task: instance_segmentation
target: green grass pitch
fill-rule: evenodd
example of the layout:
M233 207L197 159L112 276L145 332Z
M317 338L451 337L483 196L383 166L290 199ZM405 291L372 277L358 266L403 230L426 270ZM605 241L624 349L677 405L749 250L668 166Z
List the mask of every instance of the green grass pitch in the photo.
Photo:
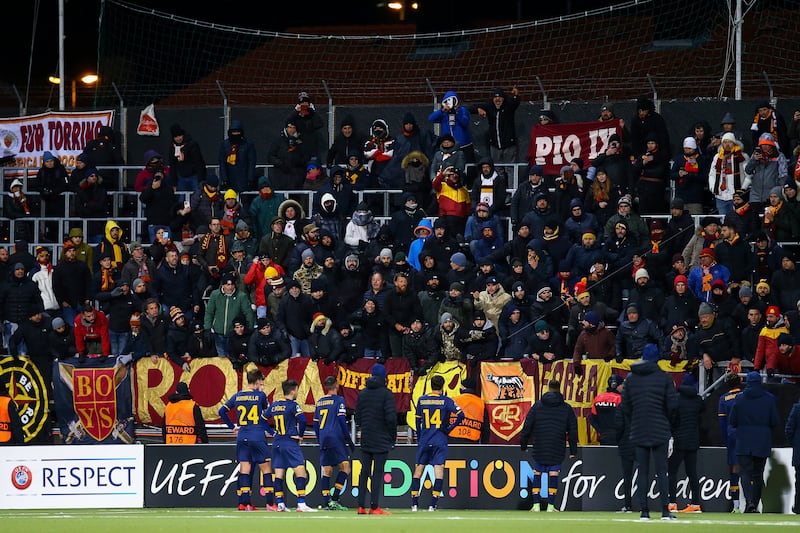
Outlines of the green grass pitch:
M592 532L637 533L650 528L701 533L745 533L773 528L796 532L800 522L798 515L756 514L749 515L712 513L686 515L678 514L678 521L662 522L656 512L650 522L641 522L637 513L623 514L604 512L531 513L526 511L499 511L442 509L434 513L423 511L411 513L409 509L390 509L392 516L371 516L357 515L355 509L344 512L322 511L315 513L295 513L241 512L231 509L210 508L206 509L56 510L0 510L0 530L4 533L51 533L55 531L78 533L175 533L182 532L201 533L263 531L265 527L278 527L281 531L340 533L390 533L432 531L450 531L459 533L530 532L542 527L549 533L588 533Z

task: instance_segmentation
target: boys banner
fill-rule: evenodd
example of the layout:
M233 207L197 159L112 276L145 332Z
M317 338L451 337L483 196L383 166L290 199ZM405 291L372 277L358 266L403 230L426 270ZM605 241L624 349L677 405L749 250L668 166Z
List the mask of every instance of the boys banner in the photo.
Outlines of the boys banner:
M621 135L621 130L618 123L614 126L607 126L599 122L578 122L564 124L534 125L531 130L529 147L527 158L529 165L544 165L544 173L550 175L558 175L562 166L569 165L573 159L579 158L587 163L605 151L610 136L616 133Z
M42 166L42 156L45 151L49 151L59 158L64 166L73 167L75 163L75 158L80 154L87 143L96 137L101 126L110 126L113 120L114 110L88 112L51 112L21 117L0 118L0 140L2 140L2 156L15 156L15 163L11 166L35 168Z
M53 381L56 411L61 433L66 444L129 444L134 442L134 419L131 412L132 407L130 377L130 368L113 358L95 358L81 364L76 361L59 362Z

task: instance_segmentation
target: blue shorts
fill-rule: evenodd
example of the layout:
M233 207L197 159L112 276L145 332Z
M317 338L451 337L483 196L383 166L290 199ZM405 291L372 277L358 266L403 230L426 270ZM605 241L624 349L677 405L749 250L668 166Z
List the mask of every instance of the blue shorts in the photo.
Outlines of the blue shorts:
M415 460L416 464L425 465L442 465L446 462L447 456L447 444L443 445L424 445L418 447Z
M264 441L243 439L244 440L237 441L236 454L236 458L238 462L247 462L257 464L262 464L270 460L270 449L268 444L265 439Z
M320 466L335 466L344 461L349 461L350 457L346 445L343 443L332 446L326 446L320 449Z
M545 465L534 461L533 466L533 470L541 473L560 472L562 464L552 465Z
M297 441L293 440L282 440L277 442L273 441L273 455L272 466L273 470L282 469L294 468L305 465L305 460Z

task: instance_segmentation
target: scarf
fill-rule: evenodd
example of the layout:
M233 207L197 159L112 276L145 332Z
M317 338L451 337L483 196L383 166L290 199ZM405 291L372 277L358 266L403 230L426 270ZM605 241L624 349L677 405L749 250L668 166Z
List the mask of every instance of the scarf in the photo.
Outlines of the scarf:
M707 234L704 230L700 232L704 240L704 248L709 248L713 249L715 246L715 242L719 237L719 233Z
M237 163L237 155L239 144L232 142L229 152L226 158L226 163L234 167Z
M777 117L775 111L770 111L769 117L763 120L768 122L769 126L768 133L770 133L776 143L776 145L779 141L777 127ZM757 112L755 113L751 127L751 131L759 131L759 124L762 120Z
M216 278L219 278L223 269L227 263L227 253L225 239L220 235L217 236L217 249L215 253L216 259L217 273L212 276ZM200 249L207 250L210 248L212 236L214 237L210 232L204 236L204 238Z
M494 179L497 174L492 174L494 175L488 177L484 176L481 176L481 180L479 198L479 202L484 202L492 206L494 202Z
M271 188L266 192L259 191L259 195L261 198L266 200L267 199L271 198L273 195L273 191Z
M216 201L218 197L218 193L217 191L213 191L213 192L208 189L207 185L204 184L203 189L203 191L206 195L212 202Z
M737 144L729 154L721 147L719 151L715 166L717 176L716 191L725 191L728 187L728 180L732 177L735 181L734 185L737 189L739 185L740 165L744 160L744 157L739 146Z
M41 269L46 269L49 275L50 273L51 275L53 267L52 264L49 259L49 255L43 260L37 260L38 264L39 264Z
M102 292L109 292L114 288L115 284L113 278L113 269L101 269L100 290Z
M660 244L661 240L657 240L651 240L651 252L654 254L658 254L660 250Z

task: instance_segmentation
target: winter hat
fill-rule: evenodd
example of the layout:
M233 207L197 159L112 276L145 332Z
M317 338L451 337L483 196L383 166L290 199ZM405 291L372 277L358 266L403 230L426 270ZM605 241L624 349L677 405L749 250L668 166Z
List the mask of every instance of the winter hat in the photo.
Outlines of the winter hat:
M50 151L45 151L42 158L44 162L57 159Z
M681 282L688 285L688 280L686 276L684 275L679 275L677 276L676 276L673 282L673 287L677 285L680 281Z
M760 384L762 380L760 375L759 372L755 371L749 371L747 374L746 379L746 383L751 384L756 384L756 383Z
M323 291L327 289L325 280L322 278L316 278L311 281L310 288L310 292Z
M696 389L698 383L696 378L691 374L685 374L682 379L681 386L692 387L690 388Z
M382 258L385 257L392 259L390 258L394 257L392 255L392 250L388 248L383 248L380 252L379 256Z
M456 252L450 256L450 261L458 266L463 267L467 267L467 260L465 254L461 252Z
M594 311L588 311L584 316L584 320L593 326L598 326L600 319L598 313Z
M642 359L645 361L656 361L660 358L658 348L656 344L652 343L647 343L644 347L642 351Z
M713 249L711 248L703 248L700 253L698 257L709 256L707 257L715 258L715 253Z
M184 395L189 394L189 388L187 383L180 381L176 386L176 393L179 394Z
M731 112L726 112L722 118L720 124L720 125L731 124L736 124L735 118L733 116Z
M401 251L397 251L399 252L396 252L393 259L395 263L399 262L403 262L407 260L407 257L405 253Z
M144 280L140 278L135 278L133 282L132 281L132 286L131 286L133 290L136 290L137 287L145 284Z
M534 330L537 334L538 333L545 331L549 329L549 326L547 322L543 320L539 320L535 322L534 326Z
M671 260L671 264L673 264L679 261L681 262L685 262L684 258L683 258L682 254L678 253L677 253L673 255Z
M709 225L714 224L720 225L720 221L718 218L711 216L705 216L700 219L700 225L704 228Z
M315 258L314 253L312 249L308 248L306 248L301 254L301 259L311 258Z
M249 226L246 221L240 219L237 223L235 227L235 231L238 232L242 231L246 231L250 229Z
M444 323L449 321L452 322L454 321L452 314L448 312L446 312L441 315L440 320L440 324L444 324Z
M316 323L319 319L323 319L327 320L327 317L321 312L316 312L312 317L312 325Z
M778 306L777 306L772 305L768 307L766 311L766 315L772 315L779 316L781 315L780 310Z
M767 290L767 293L769 293L771 289L770 286L766 280L762 279L756 285L756 289L763 288Z
M618 206L623 204L632 205L632 199L630 195L626 194L621 197L618 201Z
M261 329L268 325L271 325L271 321L269 318L265 317L261 317L257 319L256 324L258 329Z
M486 320L486 315L484 311L482 310L475 310L473 314L473 321L476 320Z
M132 241L129 245L129 250L132 252L136 250L144 248L143 247L143 246L140 242L136 241Z
M65 326L66 325L64 320L60 317L55 317L52 321L51 325L54 330Z
M683 210L685 206L685 204L684 200L678 197L674 197L676 198L673 198L670 204L670 209L678 209Z
M712 305L707 302L703 302L699 305L698 310L698 317L705 315L713 314L714 312Z
M185 135L185 132L183 128L178 124L173 124L170 129L172 137L175 137L181 135Z
M646 278L648 279L650 278L649 274L645 268L639 268L636 272L634 277L634 281L637 281L642 278Z
M380 377L385 378L387 374L386 368L383 364L379 363L375 363L372 367L371 371L371 375L375 377Z
M748 286L741 286L739 290L738 296L741 298L744 297L752 297L753 295L752 289Z
M211 174L207 174L205 182L205 184L209 186L218 187L219 183L219 179L217 175L212 173Z
M691 149L695 150L697 149L697 145L696 140L692 137L686 137L683 141L683 148L691 148Z
M726 132L722 137L722 141L730 141L734 143L738 143L734 133L730 132Z
M534 175L543 176L544 174L544 167L541 165L532 165L529 170L528 174L529 176Z
M171 306L169 310L169 315L172 321L176 323L179 318L185 317L185 316L180 308L180 307L175 306Z
M19 262L18 262L14 264L13 270L25 270L25 267L23 263Z
M781 333L777 338L777 343L779 346L783 344L789 345L792 346L795 344L793 338L790 334L786 333Z
M243 242L240 240L235 240L232 245L231 248L231 253L240 252L244 252L245 248Z
M456 290L462 292L464 292L465 288L464 284L461 282L456 281L456 282L451 283L449 290Z

